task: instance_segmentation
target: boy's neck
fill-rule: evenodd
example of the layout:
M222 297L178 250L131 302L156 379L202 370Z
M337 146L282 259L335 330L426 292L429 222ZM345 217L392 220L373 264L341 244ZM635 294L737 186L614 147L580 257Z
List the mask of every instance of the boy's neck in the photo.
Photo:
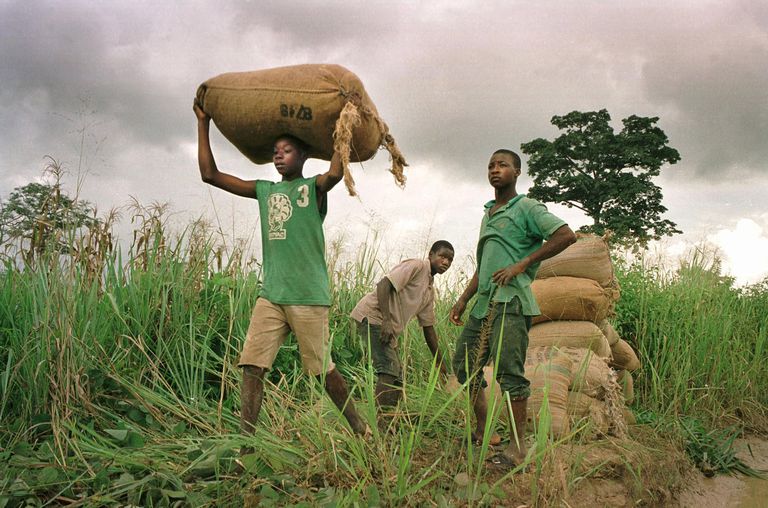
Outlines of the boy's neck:
M288 175L283 175L281 181L285 182L289 182L294 181L294 180L303 178L303 173L298 173L300 174Z
M495 200L497 205L506 203L518 195L514 186L510 186L499 189L495 189Z

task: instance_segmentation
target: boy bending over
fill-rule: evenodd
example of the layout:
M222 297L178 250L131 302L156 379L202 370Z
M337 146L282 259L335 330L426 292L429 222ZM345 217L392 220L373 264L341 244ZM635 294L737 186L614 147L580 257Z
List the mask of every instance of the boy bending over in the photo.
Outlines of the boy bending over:
M454 257L454 249L448 241L440 240L433 244L426 259L409 259L400 263L378 282L375 291L369 293L359 301L350 315L356 322L364 348L368 351L377 376L377 382L375 390L377 405L382 406L395 406L402 395L402 368L398 353L398 337L412 318L416 316L423 329L424 338L443 375L447 372L438 345L438 339L434 327L435 321L433 284L435 275L445 273L451 265Z

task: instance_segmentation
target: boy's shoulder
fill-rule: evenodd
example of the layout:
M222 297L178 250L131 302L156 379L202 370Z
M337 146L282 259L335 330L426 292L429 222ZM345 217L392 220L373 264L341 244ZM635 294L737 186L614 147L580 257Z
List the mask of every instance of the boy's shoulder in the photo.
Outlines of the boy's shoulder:
M388 276L396 278L401 278L405 280L409 280L414 277L419 277L419 274L429 272L428 259L410 258L401 261L389 270Z
M546 205L536 199L523 196L517 204L517 212L525 215L546 213L547 209Z
M520 198L519 205L524 209L530 209L542 204L541 202L525 195Z
M397 270L409 269L413 270L417 270L425 265L426 260L417 258L410 258L401 261L396 265L392 269L392 271Z

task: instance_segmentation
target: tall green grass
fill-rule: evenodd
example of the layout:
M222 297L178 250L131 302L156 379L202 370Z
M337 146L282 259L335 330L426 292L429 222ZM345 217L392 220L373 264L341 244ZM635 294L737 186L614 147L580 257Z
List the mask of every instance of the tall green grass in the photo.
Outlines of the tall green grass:
M620 334L634 346L643 364L636 381L637 407L664 415L674 416L685 415L697 417L718 428L741 422L764 431L768 420L768 364L765 360L768 341L768 288L766 282L736 289L731 278L720 276L719 261L697 249L677 270L671 271L639 261L632 264L618 263L621 297L617 307L617 321Z
M474 448L465 444L472 413L466 394L445 392L419 328L413 322L403 335L406 397L388 429L377 428L372 375L350 326L348 314L384 271L378 260L379 239L373 234L350 256L342 253L341 241L330 243L329 260L332 284L331 332L335 359L353 391L357 407L375 431L371 441L354 438L317 381L302 374L294 340L286 341L272 370L257 432L252 438L238 434L239 372L235 364L259 287L258 265L252 270L241 251L231 249L226 257L203 224L195 223L178 236L168 236L160 210L139 214L133 244L124 255L85 236L73 252L45 252L28 265L6 258L0 276L0 506L49 505L235 506L258 501L266 505L482 505L518 501L547 503L563 493L545 483L558 464L545 409L529 453L533 474L518 482L513 474L492 477L483 467L489 447ZM619 271L624 293L617 318L620 331L639 349L644 365L637 382L640 407L666 414L685 414L714 420L748 414L756 426L765 407L765 367L759 363L766 339L765 289L735 290L699 266L667 278L634 264ZM448 359L459 330L445 319L456 294L445 284L437 301L438 334ZM246 475L236 470L237 450L247 443L260 452L246 463ZM499 409L491 397L489 430L498 424Z

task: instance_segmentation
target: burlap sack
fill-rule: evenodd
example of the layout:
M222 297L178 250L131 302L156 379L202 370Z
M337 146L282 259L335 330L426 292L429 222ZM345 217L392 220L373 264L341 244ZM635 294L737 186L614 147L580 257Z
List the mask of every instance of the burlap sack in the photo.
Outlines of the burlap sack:
M598 283L590 279L558 276L533 281L531 288L542 313L534 318L533 323L558 320L580 320L596 322L606 318L612 311L614 304L612 290L601 287Z
M627 425L636 425L637 423L637 419L635 415L630 409L625 407L622 412L623 414L624 419Z
M617 380L623 391L624 399L627 404L631 404L634 400L634 384L633 377L631 372L626 370L618 370L618 376Z
M342 66L329 64L307 64L246 72L225 73L207 80L197 90L197 101L214 122L223 135L255 164L271 163L274 140L282 134L291 134L310 146L309 156L330 161L334 151L338 151L342 159L347 187L351 195L355 195L354 182L349 171L349 162L369 160L381 145L388 150L392 159L392 171L399 186L404 186L403 167L407 165L386 124L381 118L358 77Z
M607 406L603 401L598 400L583 393L571 391L568 396L567 409L570 422L573 428L579 427L587 425L587 430L591 430L596 434L607 434L609 429L609 418Z
M606 338L595 324L589 321L552 321L536 324L529 330L529 347L535 347L556 346L560 348L584 348L592 350L596 355L605 358L610 357L611 350Z
M561 352L570 357L573 362L572 369L572 373L570 390L580 392L597 399L602 400L605 396L606 391L609 387L612 374L611 369L608 365L607 360L598 356L588 349L580 348L561 348Z
M612 263L607 245L603 238L593 235L585 235L579 234L576 242L557 255L542 262L537 273L537 277L542 279L559 276L565 276L592 279L605 288L610 286L614 275Z
M616 343L611 346L612 357L611 366L618 370L623 370L634 371L640 368L641 364L635 352L629 344L621 338Z
M532 427L536 421L536 426L541 427L542 408L546 396L550 419L550 432L555 437L561 437L567 434L570 428L567 410L568 390L570 383L572 361L566 356L551 348L530 348L526 362L525 371L525 377L530 381L531 395L528 401L528 410L527 414L529 423Z
M552 435L559 437L564 435L569 431L569 426L566 407L567 403L568 389L570 382L570 371L571 361L569 357L560 353L556 348L529 348L525 365L525 376L530 382L531 397L528 399L527 414L528 425L532 428L534 421L538 421L544 398L544 393L546 388L551 430ZM500 419L508 423L507 402L496 379L493 365L484 367L484 377L487 384L485 394L490 406L491 397L495 398L496 407L501 407Z
M611 324L606 318L596 323L597 325L603 333L607 340L609 345L612 346L618 342L620 338L618 334Z

